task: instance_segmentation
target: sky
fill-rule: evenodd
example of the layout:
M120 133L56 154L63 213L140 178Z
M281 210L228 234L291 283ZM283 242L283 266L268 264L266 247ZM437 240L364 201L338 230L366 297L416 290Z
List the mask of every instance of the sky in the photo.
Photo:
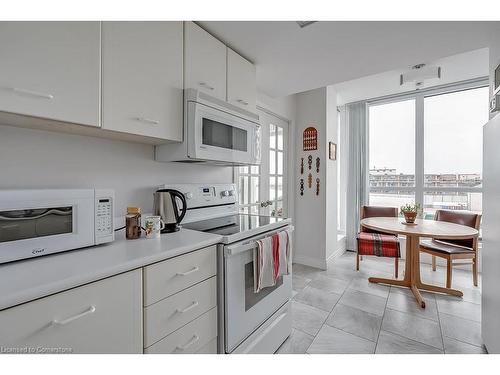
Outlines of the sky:
M488 120L488 87L424 98L424 165L425 173L482 173L482 127ZM396 168L398 173L415 173L415 99L400 102L370 106L369 111L369 134L370 168L378 167Z

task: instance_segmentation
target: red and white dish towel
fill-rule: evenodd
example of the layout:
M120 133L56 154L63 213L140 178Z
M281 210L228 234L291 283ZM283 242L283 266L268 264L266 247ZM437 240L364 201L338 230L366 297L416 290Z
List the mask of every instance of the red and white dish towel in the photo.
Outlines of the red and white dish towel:
M262 288L274 286L279 277L283 275L290 275L292 268L292 244L291 231L287 230L283 231L257 241L257 248L254 254L254 292L258 293Z

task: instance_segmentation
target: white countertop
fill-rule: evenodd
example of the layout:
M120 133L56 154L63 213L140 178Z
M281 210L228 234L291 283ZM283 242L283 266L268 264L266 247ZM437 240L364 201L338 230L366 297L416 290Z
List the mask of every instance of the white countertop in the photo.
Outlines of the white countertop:
M177 232L162 235L160 239L150 239L142 238L135 240L125 240L123 233L117 234L117 238L113 243L46 256L0 265L0 310L78 286L138 268L199 249L219 243L223 237L217 235L184 229Z

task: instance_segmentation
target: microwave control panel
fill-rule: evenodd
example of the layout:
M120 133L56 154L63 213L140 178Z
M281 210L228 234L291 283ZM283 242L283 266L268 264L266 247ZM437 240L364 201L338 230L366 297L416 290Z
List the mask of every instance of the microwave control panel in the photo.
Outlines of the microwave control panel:
M114 212L113 207L113 197L109 196L96 196L95 213L95 240L96 244L104 243L109 242L114 240L114 233L113 216Z

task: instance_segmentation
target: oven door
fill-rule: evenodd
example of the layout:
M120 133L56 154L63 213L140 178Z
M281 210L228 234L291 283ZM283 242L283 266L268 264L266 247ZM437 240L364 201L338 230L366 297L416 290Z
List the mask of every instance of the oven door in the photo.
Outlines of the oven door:
M260 125L256 123L220 110L195 102L188 102L187 117L188 115L188 156L193 159L208 160L238 164L260 164Z
M254 250L256 246L255 239L224 246L224 268L225 280L224 284L225 298L225 338L226 352L231 352L243 341L279 309L284 304L292 298L292 288L291 275L280 276L275 286L262 289L259 293L254 293Z
M85 190L36 190L0 191L0 263L6 262L89 246L94 244L94 190Z

